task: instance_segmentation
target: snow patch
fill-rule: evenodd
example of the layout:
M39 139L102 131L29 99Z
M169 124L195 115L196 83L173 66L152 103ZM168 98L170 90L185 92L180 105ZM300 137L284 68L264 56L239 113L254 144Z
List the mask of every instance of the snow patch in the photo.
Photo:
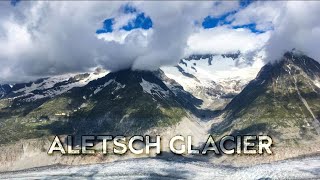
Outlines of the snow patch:
M320 81L316 80L318 81L314 81L314 83L319 89L320 87Z
M265 64L261 58L255 58L253 65L243 65L241 66L237 65L236 61L231 58L223 57L220 55L213 55L212 58L211 65L208 64L209 59L191 60L183 60L184 65L181 62L178 66L186 73L193 75L196 78L191 78L184 75L180 72L178 68L174 67L163 67L161 68L167 77L173 79L183 86L183 88L189 92L193 90L198 86L207 87L212 87L212 81L224 87L224 91L227 93L234 92L240 92L242 88L237 88L243 86L256 77L261 68ZM194 70L194 62L196 65L197 71Z
M22 95L14 97L13 99L20 97L32 96L28 98L27 97L26 101L31 101L47 97L54 97L54 96L62 94L70 90L75 87L82 87L86 85L90 82L97 79L105 76L109 72L103 72L99 73L93 72L88 75L90 76L80 79L76 79L76 81L71 83L55 87L54 89L54 86L58 83L59 83L67 81L71 78L75 78L75 77L80 74L68 74L56 76L51 77L43 80L43 82L37 83L33 82L30 87L25 87L13 92L16 93L22 93ZM32 92L36 90L43 91L43 94L35 94Z
M98 86L97 89L94 90L94 94L96 94L102 90L104 88L113 82L115 81L112 79L111 79L103 85L102 86Z

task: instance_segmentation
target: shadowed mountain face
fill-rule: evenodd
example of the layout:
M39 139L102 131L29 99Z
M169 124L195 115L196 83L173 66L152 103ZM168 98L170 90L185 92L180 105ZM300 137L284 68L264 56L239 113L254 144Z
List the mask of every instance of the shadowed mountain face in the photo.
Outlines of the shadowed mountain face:
M0 85L0 98L1 98L7 95L11 90L11 89L10 85L6 84L2 85Z
M8 142L25 138L29 138L38 137L50 134L78 134L99 133L122 134L130 135L133 134L142 134L147 130L154 127L165 127L174 125L178 122L190 112L195 115L200 117L211 116L217 113L207 110L201 110L197 107L202 104L202 100L197 99L187 92L177 83L174 80L167 78L161 70L155 72L123 70L118 72L110 73L103 77L92 81L83 86L73 88L59 95L36 99L17 98L1 100L2 107L0 110L2 126L0 127L1 131L0 142ZM35 86L32 82L30 87ZM17 91L11 91L12 94Z
M184 89L174 78L170 78L161 70L152 72L142 71L123 70L117 72L101 74L92 74L88 73L63 77L53 77L41 79L34 82L11 85L1 85L0 90L2 94L0 100L0 143L7 143L26 138L32 138L55 134L93 134L98 133L121 134L141 134L155 127L169 127L176 124L189 113L203 120L211 119L217 115L218 111L200 108L205 101L211 101L211 99L198 99ZM304 55L294 52L287 52L280 61L265 65L260 71L256 78L249 83L225 108L221 116L225 120L212 126L212 132L219 135L224 134L253 134L266 133L283 139L311 138L320 133L319 121L320 117L320 66L318 62ZM198 60L196 65L192 60L194 66L198 66L201 60ZM216 98L223 97L220 93ZM217 93L207 94L213 96ZM167 73L171 73L170 68Z
M51 130L55 133L66 133L61 130L69 131L73 129L73 133L97 133L105 132L117 134L122 133L128 135L138 133L142 133L153 127L157 127L168 126L176 124L186 113L185 104L179 99L182 99L177 92L169 88L160 78L156 76L154 72L124 70L115 73L111 73L100 79L91 82L86 86L82 88L74 88L67 94L58 98L65 98L79 101L77 105L80 109L73 113L68 122L57 121L57 124L52 124L44 127Z
M302 54L295 52L287 52L280 61L265 65L254 80L249 83L240 94L235 97L225 108L223 116L225 120L212 129L214 133L221 134L225 133L242 134L250 134L263 133L272 134L280 138L293 138L291 139L306 137L310 138L314 135L320 134L320 128L319 124L320 116L320 64L316 61Z

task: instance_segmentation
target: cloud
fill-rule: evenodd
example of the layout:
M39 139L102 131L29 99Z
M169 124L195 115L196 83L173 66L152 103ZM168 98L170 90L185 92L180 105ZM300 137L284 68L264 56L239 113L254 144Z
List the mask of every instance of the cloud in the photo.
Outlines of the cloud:
M268 61L272 61L277 60L282 56L285 51L291 50L295 48L305 53L309 56L320 62L320 53L319 49L320 35L320 20L318 15L320 11L320 1L297 2L299 1L289 1L284 3L284 10L282 10L279 20L274 23L274 30L272 33L271 37L266 46L267 58Z
M238 7L238 2L184 2L185 3L177 2L155 2L145 2L141 7L144 12L149 15L154 23L153 26L153 34L151 37L145 54L137 58L133 65L133 69L155 69L162 65L172 65L177 63L184 55L184 53L189 37L194 32L194 22L197 21L202 20L207 16L212 14L213 16L221 15Z
M20 81L44 76L84 71L96 66L102 66L113 71L126 68L141 69L155 69L160 66L174 64L183 56L189 37L195 30L194 22L203 20L208 15L216 16L238 8L239 2L129 2L134 8L124 13L123 9L128 2L88 2L82 1L77 2L67 1L63 2L57 1L48 2L42 1L23 1L13 7L7 2L1 2L0 11L6 13L1 13L0 18L0 82L15 81ZM135 15L144 12L152 21L152 29L134 29L130 31L121 30L121 27L134 19ZM109 34L96 34L95 32L102 27L104 20L114 18L113 31Z
M238 51L244 54L251 53L255 51L260 51L268 40L271 32L261 33L252 33L249 29L243 28L234 29L229 26L219 26L214 28L208 29L201 29L190 37L188 43L189 47L186 54L201 53L211 53L213 52L219 54L230 53L234 53Z
M320 2L314 1L303 2L291 1L255 1L246 6L240 6L238 1L221 1L213 2L205 1L197 2L185 1L151 2L145 1L121 2L113 1L105 2L67 1L63 2L59 1L46 2L42 1L22 1L13 6L8 2L0 1L0 72L0 82L24 81L40 77L75 72L87 71L95 66L101 66L112 71L128 68L147 70L152 70L164 65L174 65L183 57L192 53L226 53L235 52L239 50L246 55L253 56L263 48L266 53L266 60L272 61L280 58L284 52L295 48L301 50L316 60L320 60L320 52L317 47L320 39L320 21L317 15L320 10ZM209 29L204 29L201 24L206 17L219 18L224 17L225 22ZM152 25L148 29L134 24L140 17L152 20ZM103 28L105 19L111 19L112 28L96 35L96 31ZM257 33L249 28L252 26L263 33ZM122 28L128 25L132 27Z
M227 20L232 22L231 25L234 26L240 26L244 25L255 24L257 30L265 31L269 30L273 28L273 24L279 17L281 12L284 8L283 7L283 2L279 1L257 1L250 4L245 8L239 11L238 12L227 17Z
M233 26L238 26L252 24L256 24L256 29L264 31L270 31L270 37L264 47L266 54L266 62L279 60L285 51L289 51L295 48L304 52L304 53L320 62L320 51L318 50L318 46L320 39L320 20L318 17L320 10L320 1L315 1L257 1L252 3L248 6L234 14L227 17Z
M8 15L4 18L0 18L0 73L1 81L16 81L55 74L60 74L78 71L86 71L88 68L96 65L95 58L100 56L107 47L103 40L98 39L95 34L96 29L105 18L117 13L120 4L115 2L109 3L108 4L101 2L94 3L84 2L79 3L75 2L46 2L42 1L34 2L24 1L14 6L6 6ZM104 8L108 5L108 11Z

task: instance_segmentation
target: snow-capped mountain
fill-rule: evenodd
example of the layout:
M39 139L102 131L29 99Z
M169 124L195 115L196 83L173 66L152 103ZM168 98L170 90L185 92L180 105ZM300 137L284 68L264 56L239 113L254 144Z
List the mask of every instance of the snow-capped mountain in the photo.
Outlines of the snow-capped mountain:
M4 142L8 137L19 139L23 137L37 137L50 134L97 133L107 132L112 133L120 132L129 134L134 133L143 133L147 130L154 127L167 127L175 124L190 113L200 117L209 117L217 113L209 110L202 111L200 107L202 100L196 98L186 91L175 81L166 77L164 73L160 70L154 72L144 71L120 70L122 71L107 73L89 73L72 76L61 76L48 78L25 84L14 85L11 90L4 98L0 100L0 122L4 122L0 129L0 137L3 133L5 139L0 138L0 142ZM19 117L19 121L15 121L15 117Z
M167 85L177 90L181 89L190 93L197 98L203 101L200 106L204 108L216 110L222 109L234 96L238 94L249 81L255 77L260 68L263 64L259 58L252 62L242 57L240 53L235 54L215 55L211 54L197 55L192 55L181 60L179 64L173 67L162 67L161 69L164 73L164 82L175 82L173 87L167 83ZM0 99L8 99L18 101L27 102L41 99L52 98L58 95L60 95L76 87L83 87L92 81L103 77L109 73L104 70L98 69L94 72L78 74L68 74L39 79L33 82L13 84L12 85L6 84L0 86ZM97 88L96 93L100 90ZM177 89L177 86L182 87Z
M267 133L284 145L289 145L289 141L294 143L314 139L320 132L319 116L320 96L320 66L318 62L302 54L294 52L287 52L280 62L265 65L258 73L258 68L264 64L258 58L250 65L241 57L225 55L196 55L184 59L175 67L165 67L153 72L147 71L135 71L128 69L116 72L96 72L73 75L67 75L45 78L32 82L0 86L3 96L0 100L0 144L11 142L13 144L22 139L36 139L53 135L108 134L115 135L124 134L129 136L135 134L156 133L160 132L169 135L182 132L200 137L212 134L219 136L226 134L254 134Z
M91 81L105 76L108 72L99 68L94 72L79 74L68 74L38 79L38 80L26 83L19 83L11 85L5 84L0 86L0 98L19 99L25 101L31 101L44 98L51 98L57 95L62 94L75 87L81 87L87 85Z
M320 88L319 84L320 76L320 64L313 59L297 51L292 51L284 54L281 60L265 65L261 70L255 79L250 82L226 107L222 116L224 120L218 125L213 128L213 132L219 134L224 133L245 134L254 134L265 133L271 135L278 139L292 140L295 142L299 142L316 137L320 134Z
M90 73L72 74L43 78L32 82L1 86L0 113L0 121L4 124L0 128L0 138L2 133L6 139L0 139L4 143L9 137L18 140L24 137L39 137L50 134L87 133L112 132L135 133L142 133L154 127L169 127L180 121L182 117L191 116L203 119L209 119L213 117L236 95L240 92L245 84L255 76L260 65L258 60L252 65L245 65L249 63L238 54L231 55L194 55L184 59L175 67L164 67L154 72L125 70L109 73L100 69ZM19 121L15 121L15 117L19 117Z
M221 109L236 95L241 92L245 85L256 76L260 69L264 64L261 58L257 57L252 61L245 58L239 53L231 54L215 55L211 54L199 55L192 55L187 58L182 59L176 67L165 67L161 68L167 76L182 85L185 90L191 93L196 97L204 100L202 107L204 108L217 109Z

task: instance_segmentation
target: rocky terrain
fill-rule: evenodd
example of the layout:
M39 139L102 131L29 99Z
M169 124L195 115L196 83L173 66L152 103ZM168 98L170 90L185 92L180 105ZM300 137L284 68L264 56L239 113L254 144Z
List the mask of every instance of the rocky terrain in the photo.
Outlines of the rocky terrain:
M305 141L318 139L320 132L320 88L319 84L320 76L320 64L316 61L298 52L293 51L285 54L282 59L272 64L268 64L263 67L255 79L250 82L239 95L236 96L226 107L221 117L225 120L212 128L212 132L218 134L249 134L247 133L259 134L263 133L272 135L279 142L286 144L290 142L294 144Z
M274 154L270 156L249 157L245 156L217 156L193 157L193 159L218 164L222 164L235 166L244 165L249 161L253 164L267 163L308 154L314 154L319 152L319 148L320 86L320 66L318 62L299 52L294 51L284 54L283 58L271 64L263 65L260 58L250 61L244 61L240 54L218 55L194 55L184 59L175 67L164 67L154 72L125 70L109 73L100 69L90 73L76 74L45 78L28 83L10 84L4 84L0 86L0 152L1 171L8 171L57 164L77 165L82 164L102 163L135 158L132 154L124 157L114 156L48 156L47 151L54 135L109 134L117 135L122 134L128 135L139 134L162 135L166 140L176 135L193 136L195 145L201 146L210 133L218 137L227 134L239 135L244 134L269 134L274 140ZM162 157L171 159L166 154Z
M211 109L223 109L231 100L234 96L241 92L247 83L253 79L254 79L263 64L260 56L256 57L252 63L249 59L244 58L240 53L235 54L215 55L214 54L196 55L192 55L186 58L182 59L178 65L174 67L165 67L161 68L168 77L178 82L184 89L192 94L196 97L203 100L201 107Z

